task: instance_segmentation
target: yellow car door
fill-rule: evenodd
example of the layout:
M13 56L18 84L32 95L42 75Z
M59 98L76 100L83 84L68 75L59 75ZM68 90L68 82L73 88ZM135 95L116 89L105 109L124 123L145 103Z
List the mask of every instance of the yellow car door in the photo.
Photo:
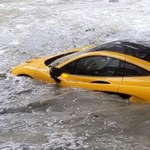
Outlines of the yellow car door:
M123 77L123 71L124 67L123 64L125 57L122 53L122 55L121 59L120 59L113 57L107 56L106 53L103 57L103 55L95 55L85 56L75 60L65 65L60 68L62 71L63 72L59 78L62 81L58 84L61 86L72 86L84 88L88 89L106 91L113 92L117 92L120 85L121 85Z
M149 62L147 62L143 60L130 56L126 56L125 67L124 71L124 75L122 83L118 91L119 93L123 93L131 96L130 100L138 102L146 101L150 101L150 67Z

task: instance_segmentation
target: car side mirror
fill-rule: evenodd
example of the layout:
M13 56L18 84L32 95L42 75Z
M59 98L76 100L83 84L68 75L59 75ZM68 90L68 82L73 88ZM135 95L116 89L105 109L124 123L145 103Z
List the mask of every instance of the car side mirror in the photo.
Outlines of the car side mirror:
M52 67L50 70L50 74L53 79L58 83L62 82L61 81L61 80L57 78L62 74L62 72L60 68Z

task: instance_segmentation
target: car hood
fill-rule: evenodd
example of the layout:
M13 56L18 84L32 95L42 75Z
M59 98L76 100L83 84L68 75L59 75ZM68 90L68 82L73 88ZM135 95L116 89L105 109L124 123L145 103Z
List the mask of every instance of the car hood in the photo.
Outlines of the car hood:
M39 68L41 68L46 69L47 67L44 62L45 62L45 60L51 57L54 57L52 56L47 56L49 57L45 57L33 59L20 64L16 66L11 69L11 74L15 75L22 74L27 74L25 73L21 73L25 71L22 70L26 70L26 72L29 72L29 70L35 71ZM33 76L34 78L34 75Z
M44 62L48 59L53 57L55 55L51 55L53 56L49 56L40 58L33 59L25 62L24 64L32 66L39 68L43 68L47 67Z
M23 63L18 65L18 66L12 68L11 73L12 74L16 75L21 74L19 73L23 71L21 70L27 70L25 71L34 70L34 71L41 68L42 69L47 70L48 68L45 63L46 60L58 55L61 55L59 54L54 54L56 55L52 55L44 57L37 58L30 60L27 61ZM85 49L89 48L88 49L93 47L95 46L89 45L91 46L86 46L78 48L71 50L66 51L60 54L64 54L70 52L75 52L80 51L84 49Z

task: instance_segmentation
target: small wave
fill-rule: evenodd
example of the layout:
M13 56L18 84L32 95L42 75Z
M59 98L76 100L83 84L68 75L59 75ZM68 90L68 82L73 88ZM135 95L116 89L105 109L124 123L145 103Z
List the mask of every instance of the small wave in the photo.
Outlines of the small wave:
M0 80L6 79L7 78L7 74L5 73L0 73Z

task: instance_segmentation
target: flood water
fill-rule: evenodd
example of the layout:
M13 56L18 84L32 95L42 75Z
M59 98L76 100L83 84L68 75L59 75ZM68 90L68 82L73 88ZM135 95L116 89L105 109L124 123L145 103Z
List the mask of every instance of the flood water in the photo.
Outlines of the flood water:
M0 73L0 102L0 150L92 150L127 150L131 149L136 150L146 150L150 149L150 103L140 104L134 103L117 95L72 87L68 88L46 83L29 78L12 76L9 72L12 67L27 60L44 56L60 52L80 46L95 44L100 44L104 42L122 39L127 39L135 41L145 41L148 43L150 39L150 31L149 27L150 21L149 16L150 12L149 8L150 2L147 0L123 0L119 2L110 2L106 0L89 0L85 1L79 0L37 0L33 1L25 0L0 0Z

